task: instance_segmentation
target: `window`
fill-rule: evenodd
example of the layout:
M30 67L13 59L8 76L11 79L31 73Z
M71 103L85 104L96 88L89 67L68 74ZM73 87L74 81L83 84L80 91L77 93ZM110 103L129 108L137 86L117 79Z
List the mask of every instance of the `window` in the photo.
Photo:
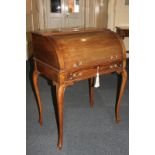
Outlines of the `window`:
M63 0L51 0L51 12L54 13L61 13L63 11L67 11L69 13L78 13L79 11L79 0L70 0L64 1L65 3L64 2L64 7L62 7L66 9L64 10L62 10L62 9L61 1Z
M51 0L51 12L56 13L61 13L61 0Z

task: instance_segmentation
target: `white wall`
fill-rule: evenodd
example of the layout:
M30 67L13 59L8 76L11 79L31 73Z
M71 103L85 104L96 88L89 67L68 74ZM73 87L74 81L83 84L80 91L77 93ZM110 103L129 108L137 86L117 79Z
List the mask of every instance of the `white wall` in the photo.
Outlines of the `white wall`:
M116 8L115 21L115 26L128 26L129 24L129 6L127 5L125 5L125 0L116 0L116 5L115 10Z
M125 5L125 0L109 0L108 11L108 28L114 31L115 31L115 27L118 26L129 26L129 6L127 5ZM129 38L125 38L124 41L125 45L127 50L129 50Z

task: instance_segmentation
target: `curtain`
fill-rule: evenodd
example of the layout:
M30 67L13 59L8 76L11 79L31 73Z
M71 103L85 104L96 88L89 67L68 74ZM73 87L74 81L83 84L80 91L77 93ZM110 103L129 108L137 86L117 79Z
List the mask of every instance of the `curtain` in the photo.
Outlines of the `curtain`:
M44 10L45 0L26 0L26 35L27 39L26 37L27 49L27 59L31 57L33 54L32 40L31 33L32 31L36 31L45 29L45 23L44 12L45 14Z

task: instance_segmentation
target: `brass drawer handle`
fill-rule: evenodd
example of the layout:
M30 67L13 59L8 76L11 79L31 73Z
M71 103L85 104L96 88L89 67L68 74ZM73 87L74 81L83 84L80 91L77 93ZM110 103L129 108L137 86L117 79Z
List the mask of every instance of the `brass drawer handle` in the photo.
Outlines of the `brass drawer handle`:
M77 63L73 64L74 69L76 66L77 68Z
M75 73L74 72L73 77L78 77L82 75L81 71L80 73Z
M116 54L115 56L111 56L110 58L111 60L119 58L118 57Z
M80 72L78 73L69 73L68 78L70 80L71 80L80 76L82 76L82 73Z
M119 66L116 64L109 66L110 69L115 68L117 68Z
M111 60L114 59L114 56L111 56L110 58Z
M78 75L75 73L74 72L73 77L76 77Z
M73 75L74 74L70 73L69 72L68 79L72 80L73 79Z
M115 69L117 66L117 64L114 64Z
M81 60L79 63L78 61L78 64L79 66L83 64Z
M80 72L79 75L80 76L83 74Z
M84 62L80 61L78 62L73 64L74 69L76 67L77 67L81 66L83 63Z

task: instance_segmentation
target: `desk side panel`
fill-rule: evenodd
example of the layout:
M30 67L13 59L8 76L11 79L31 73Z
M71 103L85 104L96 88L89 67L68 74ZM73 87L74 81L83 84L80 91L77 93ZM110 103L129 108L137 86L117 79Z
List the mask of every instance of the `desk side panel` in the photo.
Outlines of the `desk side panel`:
M52 40L47 37L37 34L33 33L32 36L33 45L34 51L34 57L35 59L40 61L58 70L59 68L60 70L60 65L57 53L57 48L55 44L56 43L52 41Z

